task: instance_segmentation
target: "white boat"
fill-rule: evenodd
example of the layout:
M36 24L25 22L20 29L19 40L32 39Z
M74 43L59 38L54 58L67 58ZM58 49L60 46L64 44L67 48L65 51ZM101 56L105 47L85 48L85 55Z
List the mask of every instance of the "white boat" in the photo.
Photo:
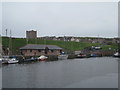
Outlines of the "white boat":
M114 57L120 57L120 53L118 52L117 51L114 55Z
M2 62L2 58L0 58L0 65Z
M12 64L17 63L20 61L15 59L17 58L12 58L8 60L8 64Z
M60 54L62 55L58 55L58 59L61 60L66 60L68 57L68 55L64 54L65 55Z
M10 58L8 57L10 56L3 56L2 59L2 64L7 64Z
M38 56L38 60L43 61L49 58L43 55L42 54L39 58Z

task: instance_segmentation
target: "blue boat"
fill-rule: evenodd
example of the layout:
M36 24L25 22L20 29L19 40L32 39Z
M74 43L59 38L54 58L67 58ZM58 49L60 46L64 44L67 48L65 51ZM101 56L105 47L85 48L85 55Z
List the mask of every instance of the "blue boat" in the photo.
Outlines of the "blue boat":
M23 60L25 61L24 62L36 61L39 59L32 57L28 59Z
M90 57L99 57L99 55L97 54L91 54Z

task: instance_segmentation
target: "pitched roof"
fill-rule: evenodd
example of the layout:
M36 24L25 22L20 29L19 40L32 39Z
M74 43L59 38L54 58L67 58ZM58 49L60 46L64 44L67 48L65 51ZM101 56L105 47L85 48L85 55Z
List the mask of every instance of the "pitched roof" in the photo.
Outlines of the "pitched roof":
M45 49L47 47L49 49L55 49L59 50L63 49L55 45L45 45L33 44L29 44L25 46L20 48L21 50L24 49Z

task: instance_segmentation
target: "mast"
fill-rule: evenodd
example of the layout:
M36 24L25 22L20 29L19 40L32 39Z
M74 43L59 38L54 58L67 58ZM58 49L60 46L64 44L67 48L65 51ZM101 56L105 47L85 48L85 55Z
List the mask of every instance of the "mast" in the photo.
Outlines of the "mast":
M6 28L5 32L6 30L6 38L7 36L7 32L8 30Z
M2 57L2 38L0 33L0 57Z
M12 31L10 29L10 33L9 42L9 56L12 55Z

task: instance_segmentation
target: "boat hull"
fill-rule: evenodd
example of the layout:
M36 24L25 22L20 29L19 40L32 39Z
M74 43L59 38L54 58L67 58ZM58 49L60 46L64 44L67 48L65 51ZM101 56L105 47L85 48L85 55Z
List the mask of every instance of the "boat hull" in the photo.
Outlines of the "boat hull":
M117 52L112 56L120 58L120 53Z
M18 60L14 61L8 61L8 64L13 64L18 63Z
M84 55L77 55L76 58L86 58L88 56L86 55L82 54Z
M41 56L37 59L40 61L44 61L48 59L49 58L45 56Z
M60 60L64 60L68 59L68 55L59 55L58 58Z

